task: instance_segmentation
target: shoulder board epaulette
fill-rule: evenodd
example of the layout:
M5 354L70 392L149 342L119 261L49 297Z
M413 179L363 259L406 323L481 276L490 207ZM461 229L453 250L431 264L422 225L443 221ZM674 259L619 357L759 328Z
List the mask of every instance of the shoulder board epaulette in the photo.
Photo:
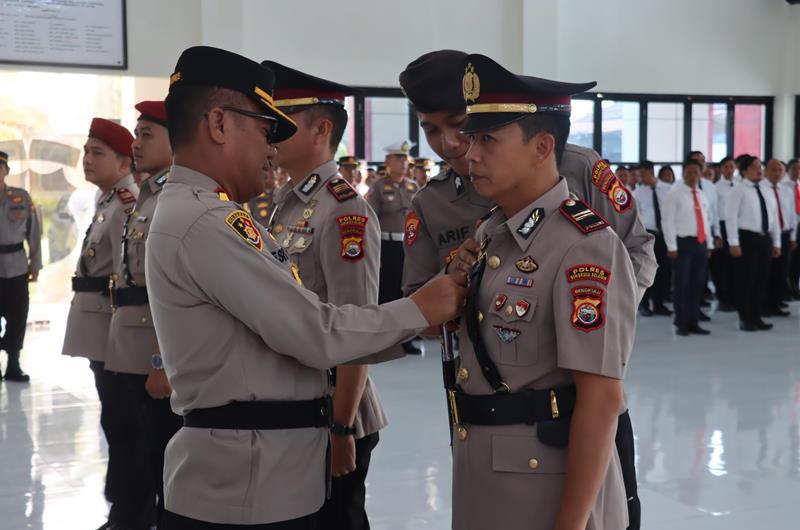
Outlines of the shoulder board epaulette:
M334 178L327 183L326 187L331 194L340 202L348 200L358 196L357 192L348 182L341 178Z
M126 188L120 188L117 192L117 196L120 201L124 204L128 204L136 201L136 198L130 190Z
M580 200L571 198L564 201L560 206L560 210L565 217L582 232L586 234L608 227L608 222L586 204Z

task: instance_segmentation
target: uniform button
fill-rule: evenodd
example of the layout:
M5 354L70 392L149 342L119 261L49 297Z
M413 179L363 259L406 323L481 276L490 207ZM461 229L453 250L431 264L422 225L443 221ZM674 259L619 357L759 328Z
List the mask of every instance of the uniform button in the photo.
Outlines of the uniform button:
M528 464L529 468L534 470L538 469L539 465L539 461L535 458L531 458L530 460L529 458Z
M509 316L511 316L512 315L514 310L512 306L510 305L508 305L505 310L506 314Z
M95 249L91 248L89 250L88 248L87 254L91 257L95 257L96 254Z
M479 322L482 322L484 318L484 317L483 313L479 311L478 314L478 318Z
M465 368L461 367L458 373L458 379L461 381L467 381L469 378L469 371Z
M146 316L142 316L140 321L141 321L142 324L146 324L147 322L147 318Z
M115 273L111 275L112 279L116 282L119 278L117 274Z
M464 441L466 440L468 436L468 432L466 428L460 425L457 429L457 436L460 441Z
M570 206L574 206L576 203L577 202L572 199L570 199L566 201L566 205L572 207Z
M487 263L489 267L493 269L497 269L501 264L501 259L497 256L491 256L490 258L489 256Z

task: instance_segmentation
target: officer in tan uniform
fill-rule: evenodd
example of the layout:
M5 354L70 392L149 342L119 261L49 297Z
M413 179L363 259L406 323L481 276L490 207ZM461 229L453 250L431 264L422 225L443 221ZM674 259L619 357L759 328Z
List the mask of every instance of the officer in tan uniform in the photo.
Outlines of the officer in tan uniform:
M476 246L473 237L475 222L485 214L492 202L477 194L470 179L466 154L469 142L458 130L467 118L462 84L465 52L450 50L441 50L426 54L413 61L400 76L401 87L416 109L420 124L432 149L450 165L449 170L434 177L414 198L406 223L406 240L403 291L408 295L452 261L462 243ZM561 158L560 172L567 181L570 191L586 202L606 219L623 241L633 262L640 294L652 283L656 268L652 239L639 218L636 208L624 200L631 196L615 187L615 193L609 194L616 178L593 150L567 143ZM634 460L633 431L627 410L620 418L617 442L622 461L629 501L631 530L638 530L640 515Z
M361 181L360 168L361 163L357 157L346 155L348 156L343 156L338 159L338 164L339 172L344 180L348 182L353 188L357 187Z
M153 215L160 193L167 180L172 155L168 138L164 101L144 101L134 106L139 112L132 149L137 170L150 176L140 184L139 194L132 212L128 215L122 231L121 251L115 255L111 303L113 312L110 327L110 349L104 368L116 374L131 402L138 406L144 419L145 441L149 466L141 470L140 476L147 481L155 506L155 521L158 528L163 509L163 455L167 443L182 425L182 419L172 412L168 399L172 393L164 371L148 301L145 273L145 245Z
M275 166L269 165L263 169L264 177L264 190L260 195L246 202L246 209L254 219L262 226L266 227L268 222L272 215L274 204L274 198L276 189Z
M638 299L635 273L624 245L605 220L569 192L566 179L558 176L556 159L566 143L571 95L593 88L594 83L571 84L514 75L489 58L478 54L465 57L464 92L468 117L461 129L470 138L469 169L477 192L498 204L476 231L481 253L470 271L470 288L460 330L461 360L456 386L451 393L454 426L453 467L453 529L461 530L500 528L511 530L535 528L617 530L627 527L628 513L622 472L614 441L618 417L624 406L622 380L633 342ZM464 267L459 258L449 268Z
M409 163L408 154L413 145L410 141L404 140L386 147L385 167L388 173L374 182L366 196L367 201L374 211L378 219L381 232L381 255L379 297L379 303L391 301L402 297L402 281L404 254L403 246L405 219L410 208L412 198L419 188L414 181L406 178ZM421 351L410 340L401 345L405 353L420 355Z
M432 171L436 166L433 160L424 157L422 158L415 158L413 165L413 179L421 189L430 180Z
M184 50L171 77L166 106L174 163L157 205L146 246L146 272L149 298L166 371L173 390L172 409L184 417L184 426L168 445L165 460L165 529L206 528L312 529L325 496L327 467L326 454L333 411L328 392L328 369L380 351L456 316L463 301L464 289L450 277L438 277L409 298L378 306L333 306L300 285L300 277L284 249L254 222L239 204L261 193L261 170L274 152L272 144L288 140L296 130L295 123L272 103L273 72L267 68L231 52L203 46ZM354 241L341 249L354 256L359 245Z
M333 155L347 124L347 112L344 106L345 97L357 93L354 89L300 72L272 61L264 61L275 74L274 104L297 123L298 132L277 146L276 162L290 174L289 184L277 193L275 213L268 228L298 267L304 286L318 295L321 301L336 304L376 304L378 300L380 230L374 213L367 203L337 170ZM386 418L365 364L335 367L335 390L331 447L333 482L330 496L319 515L319 528L337 530L367 530L370 524L364 507L366 491L365 483L372 451L379 441L378 431L386 425ZM353 169L359 164L353 156L339 159L339 167Z
M0 151L0 318L5 319L5 331L0 340L0 350L6 350L8 360L5 372L0 378L16 382L29 382L29 376L22 371L19 360L24 341L29 304L29 296L28 283L37 281L39 272L42 268L41 253L41 227L36 208L27 190L6 185L5 180L9 173L8 154ZM29 254L26 256L23 242L27 242Z
M151 523L153 496L149 482L141 475L147 464L146 444L141 414L124 390L124 382L104 367L110 350L109 334L112 312L109 297L109 284L115 257L120 256L123 225L128 215L133 211L139 191L130 172L133 137L127 129L109 120L94 118L84 150L83 165L86 180L99 187L95 213L84 238L72 286L75 293L70 306L62 354L89 359L101 406L101 423L108 445L108 463L105 492L106 499L111 504L108 523L102 528L121 527L139 529L149 528Z

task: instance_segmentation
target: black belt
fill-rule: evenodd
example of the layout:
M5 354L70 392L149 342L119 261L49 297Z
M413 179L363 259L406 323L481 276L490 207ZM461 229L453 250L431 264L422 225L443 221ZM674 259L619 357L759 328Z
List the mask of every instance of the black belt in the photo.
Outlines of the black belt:
M98 292L104 294L108 294L109 290L109 279L108 275L103 277L72 277L72 290L75 292Z
M234 402L227 405L213 408L192 410L184 418L184 427L199 428L253 430L273 430L311 428L329 428L333 423L333 406L331 396L326 396L318 399L302 401L260 401Z
M456 406L453 415L454 423L461 425L485 425L490 426L524 424L531 425L541 422L570 417L574 409L576 397L576 386L567 386L552 389L542 390L525 389L512 393L498 393L486 395L471 395L458 391L452 392Z
M23 243L21 242L13 244L5 245L0 245L0 254L8 254L16 252L24 249Z
M146 287L140 287L115 288L112 292L112 307L137 306L148 304L148 296Z

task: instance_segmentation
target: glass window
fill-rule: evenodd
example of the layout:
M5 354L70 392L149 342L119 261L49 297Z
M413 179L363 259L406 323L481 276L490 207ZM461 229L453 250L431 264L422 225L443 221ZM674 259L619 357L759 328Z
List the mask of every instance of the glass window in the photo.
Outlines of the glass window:
M684 156L683 136L684 108L683 103L648 103L647 122L647 158L652 161L680 161Z
M590 148L593 148L594 116L594 100L573 99L572 105L570 134L568 138L568 142Z
M691 150L697 150L703 152L708 162L718 162L727 155L727 103L693 103L692 108Z
M758 104L736 104L734 110L734 157L744 154L755 156L763 159L764 150L766 110L764 105Z
M409 139L409 104L405 98L381 97L370 97L365 100L365 152L368 160L372 162L382 162L385 158L385 147L402 140Z
M338 161L339 157L350 155L355 155L355 138L354 133L355 129L354 122L356 119L355 98L351 97L346 97L345 102L345 109L347 110L348 120L342 139L336 151L335 157Z
M639 160L639 102L623 102L604 100L602 104L602 156L612 161L634 162Z

